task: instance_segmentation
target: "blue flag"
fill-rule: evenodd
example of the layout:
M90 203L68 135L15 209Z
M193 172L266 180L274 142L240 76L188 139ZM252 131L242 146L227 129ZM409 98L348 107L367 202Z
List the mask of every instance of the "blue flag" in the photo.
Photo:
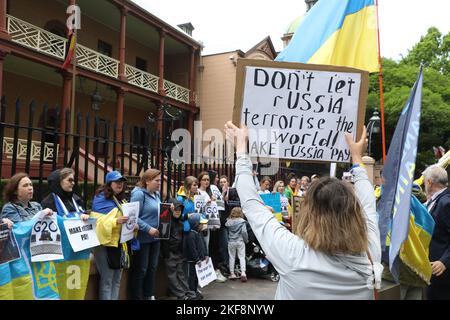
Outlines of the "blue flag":
M380 216L379 223L382 250L386 250L386 237L390 229L391 231L389 253L389 264L390 270L395 279L398 280L399 251L403 243L408 238L410 211L411 192L413 183L419 133L420 121L423 77L421 69L417 80L412 90L409 98L401 114L392 139L387 156L385 165L383 169L383 176L385 180L384 191L380 199L378 206L378 212Z

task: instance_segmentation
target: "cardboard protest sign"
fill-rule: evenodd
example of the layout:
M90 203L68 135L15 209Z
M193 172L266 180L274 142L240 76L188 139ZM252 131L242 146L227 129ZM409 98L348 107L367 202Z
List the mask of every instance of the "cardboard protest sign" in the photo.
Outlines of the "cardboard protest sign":
M35 222L31 231L30 244L31 262L39 262L57 260L64 259L61 242L61 233L58 226L56 214L50 217L47 216Z
M126 224L122 224L121 236L120 243L123 243L132 240L134 237L134 230L138 220L140 207L139 206L139 202L135 201L137 202L132 202L123 204L121 205L122 209L123 216L129 217L128 218L128 220Z
M223 199L222 194L218 188L218 187L214 185L210 185L211 192L213 196L215 196L218 209L219 210L225 210L225 204Z
M79 219L69 219L64 221L64 228L68 237L71 246L73 251L77 252L98 246L100 245L96 232L96 219L89 219L86 222Z
M358 137L362 132L368 88L368 72L351 68L319 65L239 59L237 67L237 79L233 122L238 125L243 122L249 129L249 146L250 155L268 158L288 159L327 162L350 162L350 154L344 136L346 132Z
M301 210L304 205L304 197L297 196L293 196L293 206L292 225L292 232L296 234L297 234L297 229L301 213Z
M213 281L217 279L217 276L214 268L212 263L212 259L208 259L208 263L207 264L205 260L201 262L201 265L196 264L195 267L198 280L199 286L203 288L204 287Z
M160 206L160 210L159 225L158 229L160 234L158 238L156 239L167 240L170 238L170 228L172 212L170 203L161 203Z
M13 232L9 229L7 224L0 224L0 264L1 264L20 259L21 256L16 239Z

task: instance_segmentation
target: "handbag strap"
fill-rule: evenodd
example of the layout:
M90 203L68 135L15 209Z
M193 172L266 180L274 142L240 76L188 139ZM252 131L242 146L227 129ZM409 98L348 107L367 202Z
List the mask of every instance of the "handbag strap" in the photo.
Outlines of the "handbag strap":
M370 251L367 251L367 255L370 262L372 266L372 272L374 280L374 284L373 282L374 288L374 300L379 300L378 291L376 287L375 280L376 282L375 275L375 270L374 266L373 261L369 252Z

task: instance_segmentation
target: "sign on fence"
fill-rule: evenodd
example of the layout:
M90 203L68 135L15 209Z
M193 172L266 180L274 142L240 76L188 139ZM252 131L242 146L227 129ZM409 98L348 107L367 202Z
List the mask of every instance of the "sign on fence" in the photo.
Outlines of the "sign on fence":
M368 88L368 73L358 69L330 66L242 59L238 59L235 104L233 119L235 124L245 123L249 129L250 155L268 158L290 159L325 162L350 162L350 154L343 134L347 132L355 136L361 134L363 125Z

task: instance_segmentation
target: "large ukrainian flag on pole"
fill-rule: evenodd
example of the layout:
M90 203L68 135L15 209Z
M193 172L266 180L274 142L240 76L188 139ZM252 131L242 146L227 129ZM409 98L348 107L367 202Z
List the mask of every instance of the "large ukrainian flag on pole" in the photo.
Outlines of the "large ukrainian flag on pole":
M275 61L281 61L353 67L371 72L379 72L378 56L376 10L374 0L319 0L308 13L298 28L289 44L277 57Z

